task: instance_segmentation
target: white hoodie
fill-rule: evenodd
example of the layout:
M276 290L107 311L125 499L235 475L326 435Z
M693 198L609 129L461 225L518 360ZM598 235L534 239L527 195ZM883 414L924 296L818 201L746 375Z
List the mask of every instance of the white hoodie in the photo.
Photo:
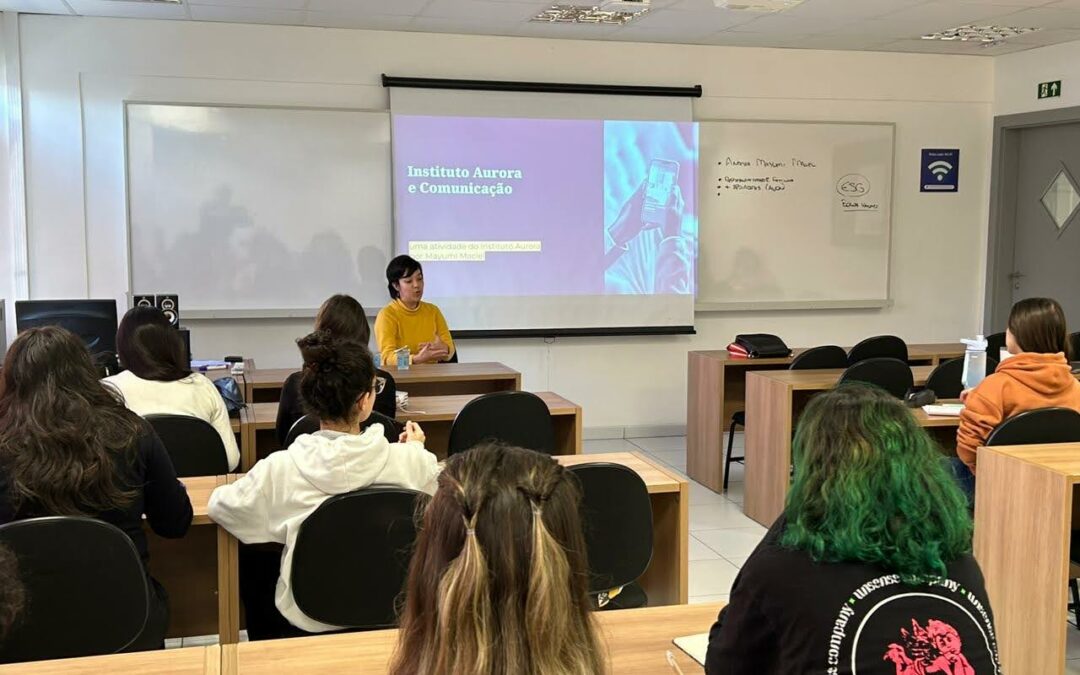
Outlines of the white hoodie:
M299 436L287 450L273 453L256 464L251 471L232 484L218 487L212 493L208 508L209 516L243 542L249 544L274 542L285 544L275 596L275 604L282 615L294 625L309 632L322 632L339 628L310 619L296 606L290 585L292 554L299 528L307 516L329 497L377 484L398 486L433 493L439 469L437 458L416 441L391 444L384 438L382 424L374 424L358 435L324 430Z

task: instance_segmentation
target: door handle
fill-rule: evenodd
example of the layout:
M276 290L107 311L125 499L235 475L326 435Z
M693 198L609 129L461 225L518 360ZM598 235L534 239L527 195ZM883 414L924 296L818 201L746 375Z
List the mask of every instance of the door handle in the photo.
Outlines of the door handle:
M1015 281L1026 276L1022 273L1018 271L1015 271L1007 275L1010 280Z

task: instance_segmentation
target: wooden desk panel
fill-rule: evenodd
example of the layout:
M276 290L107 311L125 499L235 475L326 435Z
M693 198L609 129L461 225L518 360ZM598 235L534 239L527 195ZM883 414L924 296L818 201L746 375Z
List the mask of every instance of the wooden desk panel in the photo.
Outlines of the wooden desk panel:
M220 646L213 646L131 653L45 661L0 666L0 673L14 675L96 675L118 673L137 673L141 675L216 675L220 672L222 656Z
M227 675L258 673L262 675L293 675L300 672L310 675L336 675L342 672L385 673L397 641L397 630L381 631L244 643L223 647L222 672ZM609 657L609 672L615 675L653 675L672 672L666 661L666 653L671 650L684 673L702 673L703 669L671 642L675 637L708 631L723 604L704 604L598 612L594 616Z
M1070 536L1078 524L1073 518L1080 475L1080 444L1057 444L1053 445L979 448L975 514L974 552L984 575L994 616L1003 673L1062 674L1065 668L1066 638L1066 590L1070 569Z
M383 366L394 378L397 389L409 392L410 396L430 396L460 394L477 394L498 391L521 390L521 376L519 372L497 362L478 362L451 364L417 364L406 370ZM255 368L245 375L250 394L247 400L253 402L275 402L280 400L282 386L287 377L298 370L297 368L281 368L259 369Z

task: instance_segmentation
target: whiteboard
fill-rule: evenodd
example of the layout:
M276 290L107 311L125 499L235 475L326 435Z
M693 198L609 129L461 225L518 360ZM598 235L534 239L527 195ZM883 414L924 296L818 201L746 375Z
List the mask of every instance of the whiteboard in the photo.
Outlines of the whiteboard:
M127 103L126 132L130 291L136 293L179 293L182 315L194 318L310 315L331 293L350 293L369 309L382 306L387 300L385 269L391 249L390 119L387 112L255 107L219 107Z
M699 310L800 308L805 307L873 307L888 304L891 215L895 126L891 124L734 121L701 121L699 202L701 215L697 305Z

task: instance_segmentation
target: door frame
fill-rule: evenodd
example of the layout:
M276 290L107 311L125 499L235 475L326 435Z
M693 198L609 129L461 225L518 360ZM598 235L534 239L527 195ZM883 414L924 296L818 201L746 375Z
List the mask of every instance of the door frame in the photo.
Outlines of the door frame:
M1000 116L994 118L987 257L984 299L983 328L985 334L1003 331L1012 305L1012 289L1008 274L1012 272L1016 225L1016 191L1021 130L1075 122L1080 123L1080 106Z

